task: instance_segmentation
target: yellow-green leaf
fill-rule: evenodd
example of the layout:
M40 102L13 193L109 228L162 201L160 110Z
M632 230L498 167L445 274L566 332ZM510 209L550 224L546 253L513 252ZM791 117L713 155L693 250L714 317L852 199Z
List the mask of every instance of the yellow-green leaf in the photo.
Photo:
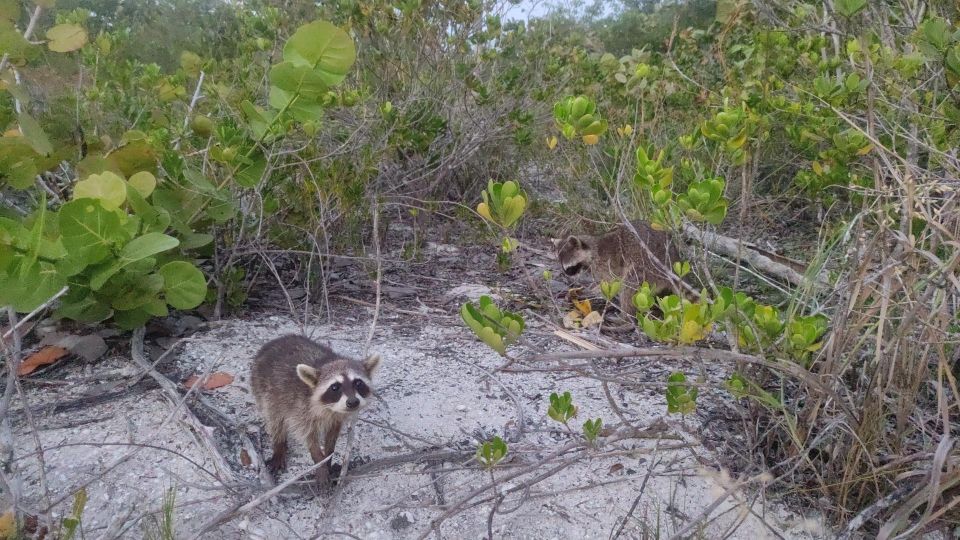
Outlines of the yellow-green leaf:
M80 49L87 43L88 37L87 31L81 26L74 24L59 24L49 29L46 34L48 40L48 47L51 51L64 53Z
M139 192L141 196L145 199L150 196L156 186L157 182L155 176L149 172L145 171L142 171L132 175L128 181L131 186Z
M91 198L100 200L105 209L115 209L122 205L126 199L126 184L122 178L111 172L107 171L97 175L92 175L86 179L79 182L74 186L73 199L87 198Z

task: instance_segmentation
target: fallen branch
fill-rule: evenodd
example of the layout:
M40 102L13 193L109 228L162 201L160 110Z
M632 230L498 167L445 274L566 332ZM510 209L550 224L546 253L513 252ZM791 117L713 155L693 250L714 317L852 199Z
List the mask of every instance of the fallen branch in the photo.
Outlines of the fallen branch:
M229 509L222 512L201 526L200 530L191 538L197 540L216 529L221 525L233 519L249 512L268 500L272 498L297 481L307 475L326 465L333 455L331 454L322 460L303 470L282 483L267 491L245 504L238 504Z
M701 244L706 250L735 258L746 262L759 271L783 279L794 285L812 285L822 288L832 287L822 274L817 275L811 280L787 264L777 261L755 249L746 245L740 240L700 229L692 224L684 223L683 228L684 236ZM786 261L793 262L788 259L782 258Z
M228 484L235 481L231 467L220 452L212 438L207 427L201 423L188 406L183 406L183 420L194 433L198 441L208 452L213 461L222 482ZM175 384L169 379L160 373L147 361L143 351L144 328L140 327L134 331L131 341L131 356L134 362L156 381L173 407L178 407L182 397ZM199 381L197 386L202 385L203 381Z

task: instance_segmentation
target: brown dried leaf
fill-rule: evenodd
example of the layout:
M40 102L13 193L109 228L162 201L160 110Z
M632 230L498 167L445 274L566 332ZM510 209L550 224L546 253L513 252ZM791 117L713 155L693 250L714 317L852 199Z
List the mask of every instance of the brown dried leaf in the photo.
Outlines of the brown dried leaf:
M245 467L249 467L251 465L252 461L248 453L245 449L241 449L240 454L240 460L241 464Z
M41 366L52 364L66 355L68 351L64 348L52 346L48 346L33 354L20 364L18 371L18 376L24 376L31 373Z
M235 378L231 375L223 372L213 372L207 379L203 387L204 390L211 390L231 384ZM200 378L198 375L191 375L184 383L187 388L191 388L196 385Z
M624 465L621 463L616 463L611 465L608 471L608 475L614 475L621 474L624 469Z

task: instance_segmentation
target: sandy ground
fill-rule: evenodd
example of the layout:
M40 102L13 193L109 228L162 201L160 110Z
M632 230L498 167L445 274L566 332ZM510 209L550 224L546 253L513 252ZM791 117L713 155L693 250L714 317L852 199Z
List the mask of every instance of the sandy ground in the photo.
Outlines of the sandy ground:
M624 423L612 410L599 381L559 372L492 373L504 360L476 340L456 317L420 316L383 311L370 349L384 357L375 385L381 399L362 412L353 432L351 479L340 489L319 494L300 484L236 516L202 538L418 538L430 532L437 538L486 538L490 528L495 538L610 538L623 525L620 538L668 537L680 532L703 538L814 538L811 521L769 502L756 481L743 489L713 465L717 456L696 441L701 417L667 416L662 381L678 365L652 366L650 388L626 388L611 383L610 392L632 425L648 429L647 434L612 442L602 436L596 448L561 453L556 451L580 439L546 416L550 392L570 390L580 413L572 426L577 432L585 419L600 417L608 427ZM266 316L253 321L228 321L202 328L175 348L156 368L180 383L187 374L220 371L236 376L232 384L202 393L206 402L222 415L217 421L197 412L207 434L197 435L156 385L127 386L143 374L122 348L98 363L67 365L48 375L45 384L25 387L33 418L14 412L15 455L24 501L41 516L68 514L76 490L84 485L89 498L82 516L84 538L147 537L168 488L175 493L174 527L177 538L190 538L217 515L261 494L257 451L266 458L270 452L248 388L250 360L261 344L284 333L300 333L304 328L284 316ZM344 354L362 356L373 310L356 309L331 323L306 327L306 333ZM475 492L492 481L471 457L478 441L499 435L509 443L509 457L491 473L501 500L491 519L495 491ZM532 352L574 350L542 323L531 320L524 343L511 351L520 358ZM281 482L311 465L305 449L294 445L291 463ZM155 362L172 340L148 341L148 353ZM446 461L419 462L413 458L442 450L451 451ZM220 470L211 450L199 442L207 438L222 456L229 470ZM690 366L688 373L705 368L710 378L723 376L723 366ZM340 439L336 461L343 461L347 436ZM706 392L700 401L725 399L717 393ZM709 518L686 530L710 506Z

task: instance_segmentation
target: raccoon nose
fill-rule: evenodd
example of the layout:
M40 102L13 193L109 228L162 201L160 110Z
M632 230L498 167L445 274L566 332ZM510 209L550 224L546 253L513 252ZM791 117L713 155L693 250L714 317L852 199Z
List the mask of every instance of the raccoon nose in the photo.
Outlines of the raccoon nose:
M353 397L355 398L348 398L346 402L346 405L348 409L355 409L359 406L360 402L359 398Z

